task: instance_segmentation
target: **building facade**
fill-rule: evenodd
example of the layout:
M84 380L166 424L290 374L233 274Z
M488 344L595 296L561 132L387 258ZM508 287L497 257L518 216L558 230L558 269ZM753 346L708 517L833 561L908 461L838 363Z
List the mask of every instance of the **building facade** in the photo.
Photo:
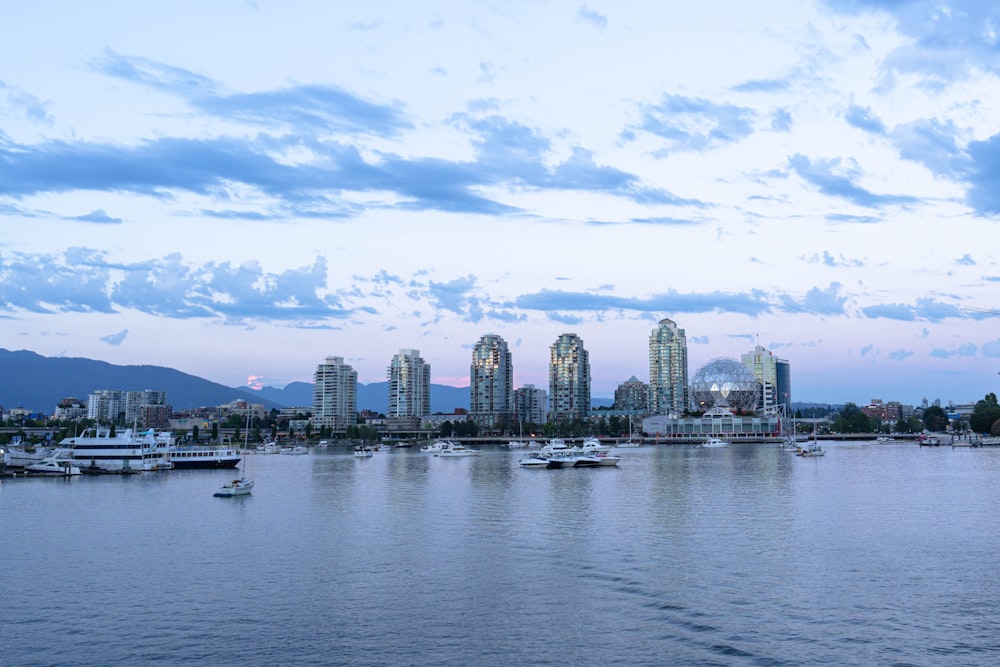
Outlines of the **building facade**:
M421 417L430 413L430 366L420 356L418 349L401 349L399 353L393 356L388 372L388 397L387 428L394 430L404 429L413 430L419 429Z
M751 372L759 385L758 402L758 408L765 414L772 414L778 410L778 405L783 403L778 391L778 359L768 350L758 344L753 350L741 356L741 364Z
M550 348L549 390L550 404L550 419L556 422L565 420L584 419L588 417L590 411L591 383L589 356L580 337L574 334L562 334Z
M517 420L534 424L544 424L547 418L548 402L548 395L545 390L537 388L532 384L526 384L514 392L514 408Z
M682 414L690 409L690 391L688 381L688 362L685 330L678 327L671 319L663 319L652 332L649 339L650 391L650 412L655 415Z
M311 413L312 424L318 428L328 427L333 433L343 433L357 421L357 372L340 357L328 356L324 362L318 365L314 374L314 387Z
M512 358L506 341L498 335L488 334L481 337L473 348L470 372L470 392L469 415L479 428L480 432L494 430L500 425L511 421L513 417L513 403Z
M125 392L118 390L104 389L94 391L89 394L87 401L87 418L100 423L121 423L125 414Z
M125 415L124 424L131 425L138 423L153 428L157 427L144 421L143 415L157 415L153 420L162 423L163 409L166 405L166 392L147 390L141 391L130 391L125 393ZM158 408L154 410L148 410L144 409L155 406Z
M647 384L632 376L630 379L619 385L615 392L614 401L614 410L624 414L641 415L649 414L649 402L650 390Z

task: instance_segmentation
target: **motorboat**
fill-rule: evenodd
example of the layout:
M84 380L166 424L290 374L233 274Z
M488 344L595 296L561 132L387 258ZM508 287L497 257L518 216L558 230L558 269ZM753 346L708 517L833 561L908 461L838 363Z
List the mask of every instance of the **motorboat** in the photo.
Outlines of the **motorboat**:
M295 445L297 446L283 448L280 450L280 454L285 455L303 455L308 454L308 448L304 446L300 445Z
M699 447L706 448L715 448L728 447L729 443L722 439L713 436L709 436Z
M440 440L421 447L419 451L427 453L434 453L439 452L448 447L452 446L453 442L445 440Z
M547 468L548 466L549 459L537 452L532 452L518 462L521 467L528 468Z
M24 467L25 472L33 475L54 476L59 476L66 477L80 475L81 470L72 457L72 453L67 450L56 450L55 452L39 461L30 464Z
M354 449L354 456L361 458L367 458L372 457L374 452L370 447L364 446L359 446Z
M229 483L222 486L214 493L214 497L231 497L251 494L254 484L252 480L242 478L234 480Z
M464 445L456 442L449 442L448 445L440 450L433 453L434 456L443 457L456 457L475 456L480 454L480 450L466 448Z
M510 449L523 449L528 447L528 443L525 441L516 440L518 441L510 441L505 445Z
M588 437L583 440L580 448L583 453L588 454L592 454L600 452L608 452L614 447L601 443L599 439L595 437Z
M802 447L797 455L803 457L821 457L825 455L825 452L821 446L820 447L816 441L811 441L804 447Z

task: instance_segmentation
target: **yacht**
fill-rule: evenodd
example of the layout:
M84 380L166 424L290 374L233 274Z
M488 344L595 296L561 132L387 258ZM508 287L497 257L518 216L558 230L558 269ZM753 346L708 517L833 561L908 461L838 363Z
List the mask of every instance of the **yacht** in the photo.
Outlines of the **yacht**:
M542 455L538 452L532 452L518 462L521 467L528 468L547 468L549 461L548 457Z
M173 446L173 436L168 432L157 432L152 429L140 432L127 428L113 435L107 427L99 427L95 429L88 429L81 435L65 438L59 444L59 448L71 450L74 461L95 468L112 471L130 470L135 471L155 471L170 468L170 450Z
M419 451L427 453L434 453L442 451L444 449L453 445L452 441L440 440L421 447Z
M717 437L709 436L699 447L706 448L713 448L728 447L729 443L726 441Z
M599 439L595 437L589 437L584 439L580 448L583 453L590 454L609 451L614 447L601 443Z
M66 477L80 475L81 471L69 450L56 450L55 452L39 461L30 464L24 467L25 472L33 475L56 476Z
M372 457L374 452L372 448L365 446L359 446L354 449L354 457L360 457L365 458Z
M219 490L214 493L214 497L231 497L251 494L255 482L242 478L233 481L220 487Z
M464 445L456 442L449 442L449 444L440 450L433 453L434 456L443 457L456 457L475 456L480 454L480 450L466 448Z

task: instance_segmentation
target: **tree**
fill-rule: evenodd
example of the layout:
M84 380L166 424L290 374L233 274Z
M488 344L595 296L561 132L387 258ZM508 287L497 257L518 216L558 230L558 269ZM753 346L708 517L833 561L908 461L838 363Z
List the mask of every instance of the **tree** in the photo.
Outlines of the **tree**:
M992 426L1000 417L1000 407L996 394L992 392L983 397L985 398L977 402L969 419L971 429L978 433L986 433L990 432Z
M217 442L219 435L219 426L217 421L213 421L211 431L211 438L213 442Z
M949 421L946 412L939 406L930 406L924 410L923 419L924 426L928 431L935 432L941 432L946 430Z
M199 428L197 425L193 425L192 428L192 442L197 443L199 439Z

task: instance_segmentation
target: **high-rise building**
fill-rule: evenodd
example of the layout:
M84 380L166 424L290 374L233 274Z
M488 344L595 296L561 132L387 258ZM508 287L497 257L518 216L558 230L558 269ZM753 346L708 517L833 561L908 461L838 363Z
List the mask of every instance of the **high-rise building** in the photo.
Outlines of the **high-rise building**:
M419 427L421 417L430 413L430 366L419 355L419 349L401 349L399 353L393 356L392 361L388 369L388 401L387 426L391 429L415 429Z
M510 421L513 415L512 404L512 358L506 342L501 336L488 334L481 337L473 348L470 372L470 404L469 413L472 420L479 426L480 430L491 430L497 427L500 423Z
M629 380L619 385L615 392L614 405L614 410L639 415L647 415L649 408L649 386L632 375Z
M758 408L766 414L772 414L777 410L777 406L784 403L779 394L778 387L778 359L768 350L758 344L752 351L742 355L741 364L751 372L758 383L760 388L758 396Z
M548 401L548 396L545 390L537 388L532 384L526 384L514 392L514 406L517 420L535 424L543 424L546 420Z
M550 348L549 392L550 398L550 417L552 421L584 419L590 414L590 371L589 356L583 345L582 339L574 334L562 334Z
M121 423L124 418L125 410L125 392L121 390L104 389L95 391L90 393L87 400L87 418L102 423Z
M147 390L141 391L129 391L125 393L125 415L124 424L129 425L139 423L145 426L154 427L154 424L147 424L141 415L143 408L151 406L157 406L161 407L166 406L166 393L162 391ZM162 410L157 411L145 411L150 414L160 414ZM162 415L156 418L162 422Z
M649 343L650 383L650 412L655 415L682 414L690 409L690 389L688 383L688 367L686 337L684 329L680 329L671 319L663 319L651 333Z
M787 360L779 359L776 362L777 391L778 403L784 405L785 415L789 416L792 415L792 390L790 364Z
M348 427L356 423L357 385L357 372L340 357L330 356L317 366L314 376L314 384L311 423L318 428L328 427L333 433L345 433Z

